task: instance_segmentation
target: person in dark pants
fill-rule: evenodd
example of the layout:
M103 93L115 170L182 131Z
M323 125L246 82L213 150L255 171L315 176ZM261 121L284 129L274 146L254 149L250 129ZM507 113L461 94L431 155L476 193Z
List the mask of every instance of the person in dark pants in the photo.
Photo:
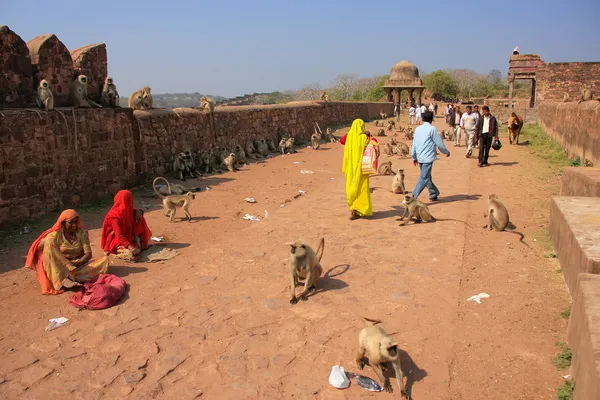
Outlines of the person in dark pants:
M483 106L482 111L483 115L477 122L476 134L479 144L479 160L478 167L489 166L488 159L492 141L498 139L498 126L496 118L491 114L488 106Z

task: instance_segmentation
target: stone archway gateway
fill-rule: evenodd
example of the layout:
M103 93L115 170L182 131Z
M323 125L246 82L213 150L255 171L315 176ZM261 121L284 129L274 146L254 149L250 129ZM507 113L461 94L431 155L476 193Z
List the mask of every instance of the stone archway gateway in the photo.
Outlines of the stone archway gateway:
M424 88L421 78L419 76L419 72L416 66L408 61L402 60L391 68L389 79L385 82L384 87L386 94L386 100L397 105L400 104L401 94L403 90L407 90L408 94L409 104L414 103L414 95L416 94L418 100L418 104L422 104L422 96Z

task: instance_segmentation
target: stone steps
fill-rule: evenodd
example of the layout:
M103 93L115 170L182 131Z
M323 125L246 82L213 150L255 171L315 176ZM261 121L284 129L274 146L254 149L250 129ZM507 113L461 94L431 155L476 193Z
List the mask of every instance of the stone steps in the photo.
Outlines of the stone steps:
M575 399L600 399L600 169L594 168L571 167L563 169L561 196L552 196L550 208L550 232L553 244L558 256L566 283L573 300L573 304L568 327L567 339L572 352L571 375L575 381Z

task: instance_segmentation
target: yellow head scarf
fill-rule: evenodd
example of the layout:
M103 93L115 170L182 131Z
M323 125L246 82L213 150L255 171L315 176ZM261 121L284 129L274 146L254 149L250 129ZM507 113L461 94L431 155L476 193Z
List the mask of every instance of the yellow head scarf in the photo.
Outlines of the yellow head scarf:
M362 157L367 141L367 137L364 133L365 122L361 119L355 119L346 138L342 171L346 176L346 191L349 203L352 199L356 199L358 196L359 185L362 173Z

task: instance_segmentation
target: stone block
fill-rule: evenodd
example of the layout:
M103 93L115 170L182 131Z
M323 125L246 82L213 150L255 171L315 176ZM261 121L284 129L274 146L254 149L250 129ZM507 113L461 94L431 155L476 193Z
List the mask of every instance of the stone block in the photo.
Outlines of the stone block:
M600 168L567 167L563 169L561 180L561 196L575 196L596 197L600 197Z
M72 51L71 55L73 62L73 71L74 77L84 73L88 78L88 96L94 101L99 102L101 93L103 87L104 81L108 74L107 53L105 43L95 44L82 47Z
M73 62L70 53L65 45L53 34L47 34L38 36L27 43L29 50L33 71L33 84L36 89L42 79L46 79L54 96L55 106L61 107L71 105L69 97L73 78Z
M573 305L567 331L567 339L572 352L572 359L570 372L575 382L574 399L600 399L600 275L581 273L578 277L576 288L573 297Z
M551 200L550 211L550 232L553 244L558 256L566 283L572 296L574 296L578 274L583 273L600 274L600 198L590 197L575 197L553 196Z
M32 68L29 50L26 43L14 32L6 25L0 27L0 106L11 107L24 107L35 103Z

